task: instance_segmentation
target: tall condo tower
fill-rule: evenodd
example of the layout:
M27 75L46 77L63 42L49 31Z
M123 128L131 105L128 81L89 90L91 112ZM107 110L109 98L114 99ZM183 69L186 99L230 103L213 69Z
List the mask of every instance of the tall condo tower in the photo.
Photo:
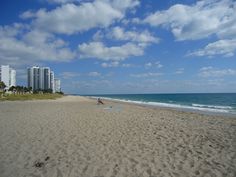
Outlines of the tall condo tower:
M6 86L6 89L8 89L12 86L16 86L16 70L15 70L8 65L1 65L0 68L0 81L4 82Z
M55 92L61 92L61 81L60 80L55 78L54 81L55 87L54 85L55 89Z
M54 89L54 84L52 84L54 81L54 75L53 71L51 71L49 67L42 67L34 66L32 67L27 69L28 77L28 87L32 87L32 89L33 91L38 90L45 90L52 89L53 92L55 92Z
M50 87L52 90L54 94L55 92L55 88L54 77L54 73L52 70L50 73Z

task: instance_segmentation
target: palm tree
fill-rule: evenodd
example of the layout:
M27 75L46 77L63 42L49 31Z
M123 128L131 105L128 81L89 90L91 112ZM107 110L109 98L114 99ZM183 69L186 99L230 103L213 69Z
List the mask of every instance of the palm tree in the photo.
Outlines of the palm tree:
M2 81L0 81L0 89L1 97L2 97L5 90L4 90L6 87L5 83Z
M15 87L16 86L12 86L7 90L12 91L14 91Z
M6 86L4 82L2 81L0 81L0 89L3 89L4 90Z
M12 86L7 90L10 91L14 94L15 94L16 88L15 86Z
M25 94L27 92L30 90L26 87L23 88Z
M32 87L29 87L28 89L31 94L32 92Z
M21 86L16 86L15 89L16 89L16 93L19 94L20 94L21 90Z

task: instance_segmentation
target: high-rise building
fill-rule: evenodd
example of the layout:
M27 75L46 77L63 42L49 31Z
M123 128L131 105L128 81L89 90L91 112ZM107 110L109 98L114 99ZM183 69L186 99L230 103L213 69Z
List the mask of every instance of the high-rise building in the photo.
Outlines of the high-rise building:
M10 69L10 88L12 86L16 86L16 70L15 70L11 68Z
M32 67L27 69L28 83L28 87L32 87L32 90L39 90L40 86L42 86L42 82L40 82L40 77L42 78L44 76L40 76L40 72L41 74L40 69L40 68L36 66Z
M8 65L1 65L0 68L0 81L4 82L6 86L6 89L8 89L12 86L16 86L16 71L13 69Z
M34 66L30 68L28 68L28 87L32 87L33 92L34 91L37 90L45 90L52 89L53 93L54 91L54 75L53 71L51 71L49 67L42 67Z
M52 70L50 73L50 88L52 89L53 93L55 93L55 89L54 78L54 73Z
M60 80L55 78L54 80L55 92L61 92L61 81Z

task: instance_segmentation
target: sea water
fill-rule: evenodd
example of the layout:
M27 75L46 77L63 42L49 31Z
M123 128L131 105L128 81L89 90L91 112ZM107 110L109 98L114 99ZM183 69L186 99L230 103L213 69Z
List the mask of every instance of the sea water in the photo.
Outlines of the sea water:
M225 113L233 115L236 117L236 93L189 93L187 94L118 94L96 95L88 95L91 97L96 98L100 97L100 98L120 101L133 103L154 106L167 107L184 109L202 111L218 113Z

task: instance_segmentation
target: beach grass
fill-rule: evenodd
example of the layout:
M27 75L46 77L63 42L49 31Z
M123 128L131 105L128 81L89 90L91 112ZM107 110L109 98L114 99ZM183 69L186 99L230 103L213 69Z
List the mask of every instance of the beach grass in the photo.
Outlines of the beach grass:
M8 94L10 95L5 95L0 97L0 101L6 101L6 100L10 101L14 101L19 100L19 101L30 100L39 100L54 99L60 98L64 95L58 94L14 94L16 95L12 94Z

